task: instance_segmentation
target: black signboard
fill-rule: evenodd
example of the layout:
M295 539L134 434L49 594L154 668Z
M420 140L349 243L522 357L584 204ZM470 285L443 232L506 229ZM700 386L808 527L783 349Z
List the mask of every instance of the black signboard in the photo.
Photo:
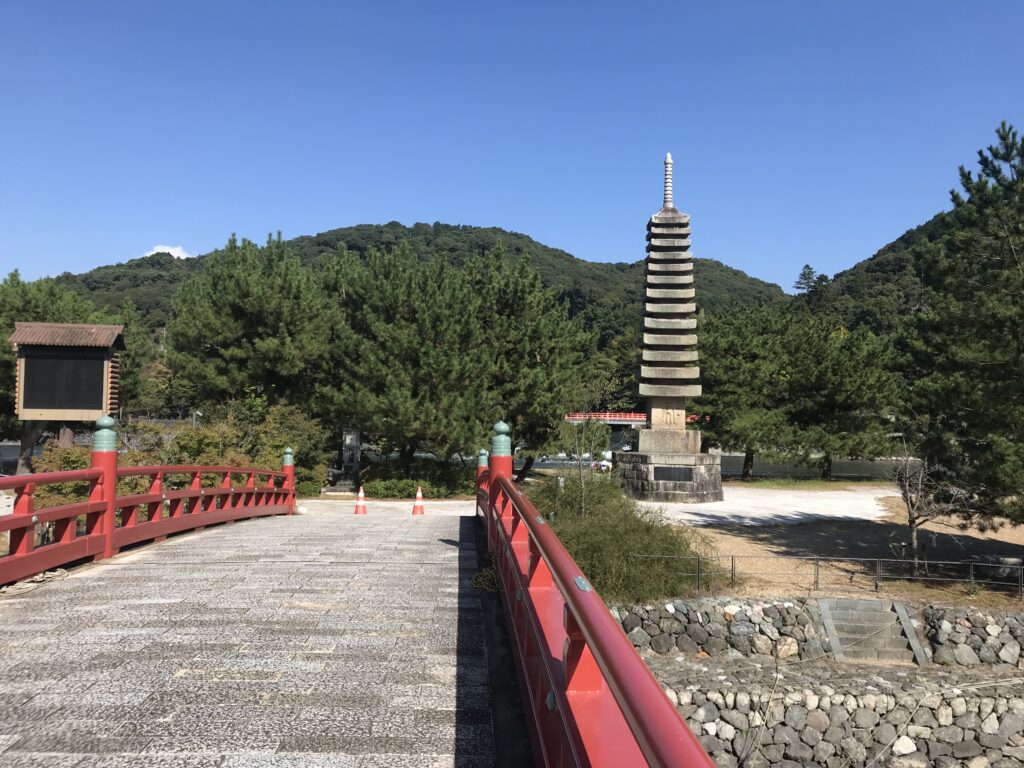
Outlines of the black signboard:
M693 467L688 467L654 466L654 481L693 482Z
M36 346L23 348L24 409L99 410L104 409L104 387L105 363L108 353L107 349L73 348Z

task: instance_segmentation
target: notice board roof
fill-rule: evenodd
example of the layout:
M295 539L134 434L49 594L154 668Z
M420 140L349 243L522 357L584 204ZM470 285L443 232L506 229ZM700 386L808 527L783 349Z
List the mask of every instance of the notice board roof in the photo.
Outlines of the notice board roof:
M114 346L123 347L123 325L70 324L62 323L16 322L14 331L8 339L13 345L24 346L50 346L107 348Z

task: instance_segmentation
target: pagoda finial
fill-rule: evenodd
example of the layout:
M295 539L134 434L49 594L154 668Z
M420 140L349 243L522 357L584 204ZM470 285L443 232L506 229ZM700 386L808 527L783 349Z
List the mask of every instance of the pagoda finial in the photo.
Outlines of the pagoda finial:
M665 159L664 201L664 208L673 208L673 192L672 169L673 163L671 153L667 153Z

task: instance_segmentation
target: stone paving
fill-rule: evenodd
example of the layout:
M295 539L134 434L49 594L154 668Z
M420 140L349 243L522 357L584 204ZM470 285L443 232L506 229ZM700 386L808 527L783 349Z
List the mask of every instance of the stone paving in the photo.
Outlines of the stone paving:
M369 516L353 516L351 502L306 502L304 514L246 521L181 536L70 571L69 576L17 597L0 598L0 766L118 768L124 766L249 768L455 766L471 768L494 765L480 605L468 581L477 570L471 505L428 504L426 517L411 517L411 505L369 504Z

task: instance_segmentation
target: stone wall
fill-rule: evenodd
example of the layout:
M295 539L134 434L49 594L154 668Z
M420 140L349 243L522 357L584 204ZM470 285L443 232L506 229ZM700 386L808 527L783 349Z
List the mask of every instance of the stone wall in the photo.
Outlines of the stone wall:
M827 642L815 601L796 600L760 601L733 601L705 599L693 601L678 600L655 605L611 607L612 612L635 647L639 649L650 649L658 654L682 653L688 655L705 654L712 657L736 658L743 657L764 657L810 659L825 656Z
M610 609L661 683L667 694L718 766L824 766L828 768L855 768L868 765L907 768L968 766L972 768L1024 768L1024 686L1019 669L1024 669L1020 646L1024 640L1024 615L998 615L966 609L926 608L920 626L936 664L925 667L837 663L828 657L828 644L815 600L745 600L706 598L636 606L615 606Z
M1024 691L1015 677L980 681L967 670L941 670L927 677L883 667L853 667L819 662L783 672L777 683L771 666L755 670L672 665L666 670L667 658L654 656L653 669L668 695L718 766L825 766L831 768L872 765L908 768L967 766L974 768L1018 768L1024 764Z
M1021 655L1021 645L1024 641L1024 614L996 614L965 608L928 607L923 610L925 635L932 647L932 659L935 663L950 666L975 666L981 664L997 665L1002 664L1014 666L1024 669L1024 660Z

